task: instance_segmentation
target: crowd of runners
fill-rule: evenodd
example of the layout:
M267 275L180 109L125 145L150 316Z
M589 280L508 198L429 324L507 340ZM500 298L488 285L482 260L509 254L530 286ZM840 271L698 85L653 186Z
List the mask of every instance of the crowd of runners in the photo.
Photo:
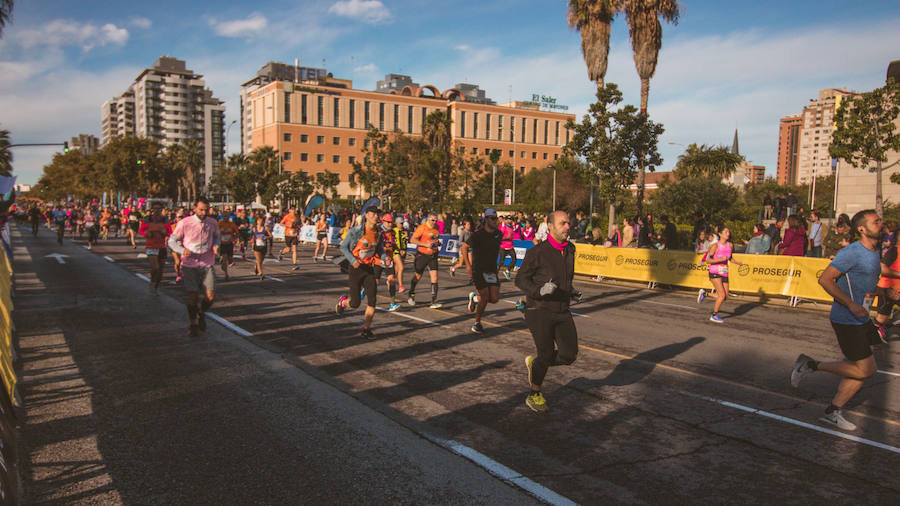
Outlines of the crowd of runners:
M365 303L361 337L375 340L373 326L381 281L388 287L388 312L399 311L403 302L416 307L416 290L427 270L430 288L428 308L439 309L439 256L444 232L457 236L460 244L457 260L448 265L451 277L464 268L471 290L466 308L473 315L472 332L484 334L482 319L487 305L500 301L500 273L525 295L518 305L535 342L536 353L525 358L529 387L525 402L535 412L549 410L540 388L549 367L572 364L578 353L578 337L569 305L582 301L582 293L574 287L575 246L570 239L570 214L556 210L540 220L520 214L502 217L491 207L475 218L452 218L432 212L405 214L379 209L378 202L364 207L357 213L312 212L310 216L291 207L282 215L239 207L215 209L202 197L189 209L174 209L157 200L119 209L96 206L36 207L19 211L20 220L28 221L35 236L41 223L56 231L60 244L67 233L74 239L86 239L88 249L98 241L124 236L131 248L143 248L149 263L151 292L156 295L170 255L176 282L184 285L190 335L196 337L206 330L206 314L214 302L217 267L227 281L237 256L254 262L254 275L264 280L265 257L289 258L293 269L297 270L301 228L314 226L314 262L325 262L337 228L340 243L330 260L347 276L347 290L334 304L338 316ZM791 384L796 387L810 372L825 371L841 377L837 391L821 420L848 431L856 427L842 415L841 409L877 370L872 350L887 342L886 335L894 305L900 303L900 261L896 234L885 244L885 232L880 215L867 209L846 220L851 243L839 250L818 281L834 301L829 318L846 361L819 362L804 354L798 357L791 374ZM721 323L718 312L728 293L729 263L737 264L728 228L720 226L702 258L718 297L710 321ZM533 240L519 268L513 240ZM876 297L879 304L874 322L870 316ZM275 242L283 234L284 246Z

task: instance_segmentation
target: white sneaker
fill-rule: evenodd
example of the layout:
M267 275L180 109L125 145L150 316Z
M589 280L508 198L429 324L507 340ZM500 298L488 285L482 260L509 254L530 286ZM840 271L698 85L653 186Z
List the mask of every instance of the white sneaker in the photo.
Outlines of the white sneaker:
M429 308L433 309L437 309L442 308L442 303L441 303L437 301L433 301L430 305Z
M704 289L700 289L698 294L697 301L698 304L701 304L705 298L706 294L706 290Z
M839 429L847 431L853 431L857 428L855 424L851 423L842 416L842 410L838 409L829 414L830 413L825 413L819 420L826 423L837 426Z
M790 381L793 387L797 388L804 377L813 372L808 363L814 359L804 354L800 354L796 360L792 370Z

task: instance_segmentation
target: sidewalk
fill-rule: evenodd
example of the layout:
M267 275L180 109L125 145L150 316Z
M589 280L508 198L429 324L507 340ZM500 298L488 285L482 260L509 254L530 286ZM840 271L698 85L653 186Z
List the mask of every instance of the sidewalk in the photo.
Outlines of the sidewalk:
M16 301L15 320L21 351L20 383L24 407L20 439L25 504L57 503L150 504L371 504L390 503L525 504L537 502L529 495L504 483L472 463L428 441L386 406L374 410L332 384L311 375L211 321L205 339L188 338L184 305L165 295L151 296L144 281L67 240L58 248L51 232L42 229L37 239L13 230ZM64 265L45 254L68 254Z

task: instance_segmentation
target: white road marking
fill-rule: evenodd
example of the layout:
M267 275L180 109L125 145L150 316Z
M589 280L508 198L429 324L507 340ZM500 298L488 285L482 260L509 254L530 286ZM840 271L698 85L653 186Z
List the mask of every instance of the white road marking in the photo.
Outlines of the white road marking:
M53 253L51 254L45 255L45 258L50 257L50 258L54 258L59 264L64 264L66 263L64 259L64 258L68 258L68 255L66 255L58 253Z
M887 371L878 370L877 372L883 374L893 376L900 377L900 373L889 372Z
M211 312L207 312L206 315L227 328L245 337L252 337L253 334L232 323L221 317Z
M90 248L86 245L81 245L82 248L87 249L89 250Z
M691 397L702 399L749 413L758 415L827 434L900 454L900 448L892 446L886 444L837 431L782 416L761 410L726 401L692 393L685 391L680 392Z
M137 258L146 258L148 257L147 254L143 253L138 253L137 256Z
M146 276L140 273L135 273L136 277L137 277L147 282L150 282L150 279Z
M389 312L391 314L428 324L438 326L445 327L445 325L421 318L404 313L400 313L399 311ZM382 308L378 307L377 309L381 311L388 312L387 309Z
M274 277L274 276L265 275L264 277L267 279L271 279L272 280L283 283L286 283L286 281L282 279Z
M442 439L426 434L421 434L427 439L474 463L500 479L524 490L541 500L552 505L575 505L576 503L537 483L508 467L473 449L453 440Z
M106 260L110 262L114 262L114 258L113 260L112 258L108 256L106 256L102 257Z
M571 314L581 317L590 318L590 316L585 314L578 313L570 310ZM517 302L506 299L502 301L513 304L517 304Z

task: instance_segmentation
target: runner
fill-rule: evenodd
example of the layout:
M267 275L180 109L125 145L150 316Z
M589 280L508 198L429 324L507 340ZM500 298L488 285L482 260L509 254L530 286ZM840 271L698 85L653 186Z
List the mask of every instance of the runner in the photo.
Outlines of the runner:
M253 228L251 230L251 236L253 243L253 250L255 261L255 271L261 282L264 278L263 267L264 260L268 246L269 241L271 237L271 233L267 227L265 221L260 214L255 219Z
M484 330L481 321L482 316L488 303L498 303L500 291L496 259L498 255L503 234L498 229L498 217L496 211L492 208L487 208L484 213L484 223L483 227L471 234L465 242L461 244L459 253L461 260L465 262L469 276L473 281L477 292L470 292L468 298L468 310L475 313L475 322L471 329L474 333L483 334Z
M138 233L146 238L146 253L150 267L150 290L152 294L158 295L158 288L162 278L166 255L166 239L172 232L171 226L162 214L162 203L156 202L151 205L151 214L140 225Z
M207 216L209 209L209 202L203 197L199 197L195 203L193 216L183 219L177 224L168 241L169 247L182 256L184 286L187 293L187 307L190 325L190 337L197 337L200 331L206 331L205 313L212 306L215 293L215 285L214 264L220 241L218 223L212 218ZM201 289L205 292L201 299Z
M230 277L227 268L234 265L234 242L239 232L238 228L232 221L231 214L227 212L222 215L222 219L219 223L220 242L219 251L221 262L221 268L224 274L224 280L229 281Z
M170 251L172 252L173 260L173 266L176 276L175 283L177 284L183 280L182 273L182 259L179 253L170 247ZM178 223L184 219L183 210L179 209L176 213L172 221L172 225L173 229L177 227Z
M523 263L515 281L516 286L526 294L525 318L536 346L537 356L529 355L525 360L531 390L524 403L535 412L545 412L549 409L540 389L549 366L570 365L575 361L578 350L577 331L569 309L570 301L581 301L581 293L573 288L575 246L568 241L569 217L564 211L554 211L550 216L548 222L549 233L547 239L527 251Z
M394 251L394 259L395 271L398 283L398 293L402 293L407 289L402 284L404 269L404 264L407 253L409 238L408 230L404 226L404 218L398 215L395 219L393 231L395 236L396 248Z
M142 217L141 213L135 208L133 209L126 209L127 213L127 235L133 249L136 249L136 235L139 231Z
M843 417L842 408L860 389L864 380L873 376L878 370L872 351L872 345L880 341L875 328L870 319L870 311L879 274L883 271L879 253L879 242L883 234L881 217L873 210L865 210L856 213L851 221L851 231L859 239L840 251L819 278L819 283L827 293L834 298L830 314L830 320L840 348L847 360L835 362L818 362L804 354L800 354L794 365L791 376L791 385L797 387L804 377L815 371L825 371L841 377L836 393L820 420L846 431L855 430L857 426Z
M408 302L409 306L415 306L415 288L426 268L430 269L431 291L431 301L430 308L435 309L442 307L442 304L437 301L438 285L438 255L440 246L439 233L436 224L438 215L432 211L427 217L426 221L417 227L411 239L412 244L417 245L417 251L414 261L414 274L411 280Z
M328 247L328 233L329 227L324 213L320 213L316 225L316 246L313 258L315 262L318 262L320 257L318 256L320 245L323 249L321 258L324 262Z
M99 231L99 224L92 209L84 214L84 218L85 228L88 234L87 243L88 250L91 250L98 237Z
M53 222L56 228L57 236L57 241L59 245L63 245L63 238L65 230L65 227L68 216L65 210L58 204L52 213Z
M361 302L361 289L365 290L367 305L364 315L364 324L361 335L368 340L376 339L371 330L371 324L376 309L377 289L377 282L373 267L380 262L380 255L384 255L382 236L379 232L380 228L378 221L379 212L377 208L370 207L366 210L363 224L351 228L340 246L340 250L349 264L349 287L350 297L340 296L335 308L337 314L342 314L347 307L358 308Z
M101 212L100 225L102 232L102 239L107 240L109 236L110 226L110 222L112 215L110 211L110 208L106 208Z
M280 223L285 227L285 248L280 252L278 260L281 261L285 253L290 252L292 260L293 270L297 270L297 251L299 236L299 230L298 226L299 220L296 214L296 206L291 206L288 214L283 217Z
M516 267L517 260L516 253L514 247L513 239L514 229L511 216L506 216L506 222L500 220L499 229L502 235L501 252L498 264L498 270L502 268L506 279L511 280L510 270ZM509 267L504 265L507 256L511 257L511 263Z
M470 236L471 238L473 225L471 219L466 219L458 231L458 244L461 246L457 263L450 266L449 270L451 277L455 277L456 270L461 267L466 266L468 271L470 265L471 259L462 254L462 247L468 240Z
M894 306L900 302L897 290L900 286L900 259L898 241L898 235L895 231L890 245L882 258L881 276L877 286L878 305L875 325L882 342L887 343L887 333L889 326L893 323L889 322L892 315Z
M31 207L28 213L29 219L31 225L32 231L33 236L37 237L40 222L42 215L40 209L36 206Z
M247 248L250 238L251 221L248 217L244 208L239 208L237 211L236 217L231 220L236 226L238 230L238 233L236 237L238 241L241 254L243 260L246 260L246 254Z
M398 310L400 306L395 300L397 292L397 279L395 275L394 261L396 257L395 253L397 249L397 245L392 227L393 223L393 216L389 213L385 213L382 218L379 232L381 236L381 241L384 253L381 257L381 261L374 265L373 269L377 283L383 272L387 272L386 284L388 285L390 297L390 304L387 311L392 312Z
M728 262L741 266L742 262L732 259L733 248L730 238L730 231L727 227L719 225L718 230L718 240L710 246L704 262L709 264L708 275L714 287L716 300L713 311L708 320L717 323L724 323L723 319L717 314L729 294L729 277ZM698 296L698 302L702 302L703 298Z

